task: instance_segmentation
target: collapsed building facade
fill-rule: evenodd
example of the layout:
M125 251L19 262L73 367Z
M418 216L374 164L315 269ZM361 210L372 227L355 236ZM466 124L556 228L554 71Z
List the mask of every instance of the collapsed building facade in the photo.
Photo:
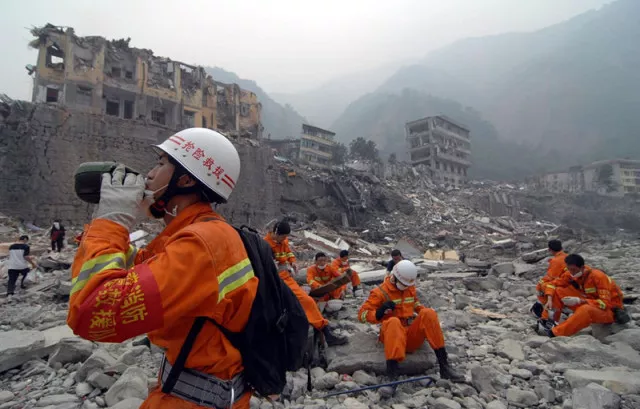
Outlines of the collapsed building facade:
M151 50L129 47L129 39L110 41L98 36L77 37L72 27L65 29L48 24L44 27L32 29L32 34L37 38L29 44L39 50L37 65L26 67L34 77L32 101L54 104L75 110L118 117L124 119L139 119L176 129L196 126L219 130L228 135L239 135L256 139L261 138L263 128L261 124L261 105L254 93L242 89L236 84L224 84L213 79L202 67L190 65L163 57L154 56Z
M428 117L409 122L405 126L406 137L409 147L410 159L413 166L423 165L434 181L459 187L467 178L467 171L471 164L470 160L471 150L470 131L465 127L442 115Z
M558 193L570 193L593 192L617 196L640 193L640 161L627 159L613 159L594 162L584 166L574 166L565 171L548 173L532 178L528 181L534 189Z
M311 125L302 124L302 132L300 140L300 149L299 158L309 164L323 166L330 166L333 156L333 150L336 143L334 139L336 134L331 131L316 127Z

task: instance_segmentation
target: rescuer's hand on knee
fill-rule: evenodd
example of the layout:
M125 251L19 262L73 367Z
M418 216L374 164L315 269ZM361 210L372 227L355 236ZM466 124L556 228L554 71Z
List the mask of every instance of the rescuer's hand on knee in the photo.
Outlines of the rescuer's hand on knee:
M570 307L579 305L584 302L582 300L582 299L578 297L563 297L562 300L563 304Z
M136 175L132 173L126 174L124 165L120 163L112 173L106 173L102 175L102 181L100 197L100 201L96 212L94 218L98 218L111 220L121 225L130 231L135 224L143 215L142 207L144 207L143 203L145 186L145 178L141 175Z
M379 321L387 314L392 312L395 307L395 303L392 301L387 301L379 307L376 311L376 319Z

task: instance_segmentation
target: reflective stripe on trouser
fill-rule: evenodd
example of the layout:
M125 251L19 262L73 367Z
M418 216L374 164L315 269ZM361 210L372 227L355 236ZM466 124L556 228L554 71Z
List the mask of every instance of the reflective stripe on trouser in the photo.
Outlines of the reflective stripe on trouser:
M225 408L231 406L232 401L237 402L247 390L243 376L239 374L235 376L230 380L222 380L212 375L203 373L192 369L185 368L179 375L176 383L170 394L183 400L209 408ZM165 356L161 364L159 380L162 386L168 377L172 367Z
M292 291L300 303L304 310L310 325L316 329L320 330L328 325L328 321L322 315L315 301L301 288L290 274L285 271L280 271L279 276Z
M393 317L384 321L382 325L380 337L384 344L385 356L387 360L396 360L400 361L404 360L406 353L411 353L419 349L426 339L434 350L444 347L444 337L442 332L437 314L433 309L428 308L424 308L409 327L405 327L399 318Z
M574 313L566 320L557 326L553 328L553 333L557 336L570 336L589 326L593 323L602 324L610 324L614 322L614 318L613 311L610 309L603 310L589 304L582 304L576 308Z
M126 257L124 253L118 252L119 253L104 254L87 261L81 266L78 276L72 279L72 287L69 294L72 295L80 290L84 287L91 277L101 272L113 269L124 269L126 265L125 263Z

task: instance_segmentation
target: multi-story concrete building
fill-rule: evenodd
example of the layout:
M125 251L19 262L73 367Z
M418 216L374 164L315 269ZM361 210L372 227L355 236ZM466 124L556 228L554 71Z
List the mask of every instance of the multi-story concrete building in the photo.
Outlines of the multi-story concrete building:
M333 150L336 143L334 139L336 133L310 125L302 124L302 133L300 141L300 150L299 159L314 165L326 166L330 166L333 155Z
M574 166L567 171L548 173L533 179L534 188L558 193L569 192L581 192L588 191L614 195L621 195L633 193L640 193L640 160L620 159L614 159L594 162L584 166Z
M470 132L466 127L442 115L429 117L409 122L405 126L406 138L408 143L411 162L413 166L423 165L428 169L432 178L438 182L458 186L466 180L468 168L472 165L469 159L471 152Z
M102 37L77 37L71 27L65 29L48 24L44 27L33 29L31 33L38 37L29 44L39 50L37 66L28 68L34 74L33 101L51 103L82 111L119 117L125 119L141 119L173 128L202 127L220 130L229 135L241 135L260 139L263 129L261 122L261 105L254 93L242 89L236 84L224 84L216 81L205 72L204 68L153 55L151 50L129 47L129 39L110 41Z

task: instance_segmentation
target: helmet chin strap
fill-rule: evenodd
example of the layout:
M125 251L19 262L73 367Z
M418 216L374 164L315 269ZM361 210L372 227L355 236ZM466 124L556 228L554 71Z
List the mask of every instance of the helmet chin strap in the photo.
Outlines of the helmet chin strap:
M174 207L172 211L168 211L167 208L168 202L174 197L178 195L194 193L199 191L199 187L197 185L185 187L178 187L178 182L179 178L188 173L184 172L176 172L174 171L168 184L153 192L154 196L159 191L166 188L165 192L157 199L153 203L149 208L150 215L157 219L163 218L166 213L174 217L177 216L177 206Z

